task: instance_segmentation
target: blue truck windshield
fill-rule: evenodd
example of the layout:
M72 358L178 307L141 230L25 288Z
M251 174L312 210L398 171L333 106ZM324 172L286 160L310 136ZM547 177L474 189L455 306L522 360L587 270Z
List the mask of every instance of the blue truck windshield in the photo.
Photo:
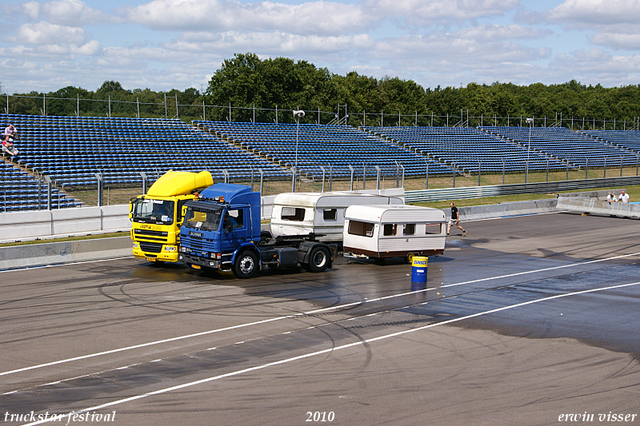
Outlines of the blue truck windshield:
M220 223L223 211L222 209L201 210L197 210L193 208L189 208L187 212L186 219L184 223L188 228L199 229L205 231L215 231L219 230Z
M173 223L174 211L174 201L163 200L145 199L138 198L135 202L132 213L132 219L137 222L161 224L169 224Z

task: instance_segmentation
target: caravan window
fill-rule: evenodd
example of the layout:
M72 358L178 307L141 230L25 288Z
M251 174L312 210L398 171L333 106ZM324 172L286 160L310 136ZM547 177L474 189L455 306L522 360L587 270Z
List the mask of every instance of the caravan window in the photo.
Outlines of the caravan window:
M373 237L374 223L369 223L357 221L349 221L348 232L349 234L369 237Z
M383 233L384 236L395 236L397 232L397 225L395 224L384 224L384 228Z
M282 208L281 216L282 220L299 221L303 221L305 216L305 208L283 207Z
M403 228L403 235L414 235L415 233L415 224L405 224Z
M441 234L442 232L442 224L440 223L428 223L426 224L425 225L425 234Z
M323 212L323 218L325 221L329 220L333 221L337 220L337 209L324 209Z

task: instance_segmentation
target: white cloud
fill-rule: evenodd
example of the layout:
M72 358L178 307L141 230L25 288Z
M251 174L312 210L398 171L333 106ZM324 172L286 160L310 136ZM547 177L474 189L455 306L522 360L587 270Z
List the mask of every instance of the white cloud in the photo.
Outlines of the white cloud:
M552 30L544 30L516 25L505 25L505 26L489 24L479 26L471 27L460 32L460 36L469 39L492 41L502 41L516 39L537 39L542 38L551 34Z
M392 0L366 0L363 5L363 9L368 10L370 15L376 16L401 18L412 24L421 23L440 23L444 20L462 21L476 19L482 17L501 15L517 6L519 0Z
M202 52L251 51L259 54L263 52L268 55L279 53L279 55L301 55L316 52L331 52L367 48L373 48L374 40L367 34L334 36L300 35L276 31L271 33L230 31L222 33L185 33L180 39L162 45L168 49L178 52Z
M570 55L568 54L558 55L549 65L549 72L553 75L562 75L566 76L565 81L572 79L580 80L585 84L601 84L605 86L617 86L627 84L637 84L638 69L640 69L640 55L622 56L614 56L600 49L579 50Z
M548 11L547 17L550 22L558 23L568 29L586 30L593 32L591 39L593 43L615 49L621 49L638 50L638 23L640 19L640 3L636 0L567 0L555 8Z
M460 67L475 66L486 62L501 61L519 62L548 57L549 53L546 49L530 48L512 42L507 38L500 37L501 29L497 27L491 29L494 34L487 34L484 27L475 27L455 33L433 33L429 35L407 36L383 39L377 42L373 50L376 57L399 60L420 58L424 61L456 64Z
M22 59L18 60L14 59L4 59L0 61L0 67L7 70L10 73L20 74L26 71L31 71L39 69L40 67L39 63L35 61L30 61ZM4 48L0 52L3 57L7 57L9 56ZM10 52L11 54L16 53L14 52Z
M113 18L102 12L89 7L83 2L79 0L57 0L46 3L41 3L34 1L24 3L18 6L11 7L11 14L17 14L22 13L32 20L46 20L54 24L69 26L80 27L87 24L99 22L113 21Z
M67 27L42 21L34 24L24 24L20 26L14 35L6 37L8 41L21 44L34 44L38 45L63 43L79 45L85 43L88 38L84 30L80 28L72 27Z
M39 12L42 6L39 2L33 1L32 2L28 2L16 7L13 12L16 13L22 12L26 14L30 19L34 20L39 19Z
M617 49L637 50L640 46L640 33L637 32L633 33L622 33L600 32L591 37L592 42L599 45L608 46Z
M392 37L376 41L374 46L366 56L360 50L356 57L360 63L346 68L344 73L351 69L370 71L374 77L381 78L387 75L414 80L423 87L452 86L464 85L470 82L485 83L489 84L496 81L511 82L522 84L528 83L532 77L536 82L545 72L540 66L532 66L531 62L542 61L551 57L550 49L526 46L500 36L506 33L523 37L527 31L521 31L511 26L503 27L492 26L488 29L483 26L479 26L452 33L436 32L426 35L419 35ZM333 73L341 70L331 67Z
M182 63L195 58L189 58L184 55L180 57L176 57L176 52L157 47L141 45L124 48L116 47L110 47L105 49L104 53L108 56L102 59L105 65L112 61L116 61L113 65L117 66L121 65L117 61L125 61L129 63L132 61L141 61L145 60L158 61L167 61L167 58L173 57L175 58L172 62L177 62Z
M565 2L549 11L548 15L549 19L556 22L572 24L582 27L587 27L609 25L615 25L623 23L637 24L640 19L640 3L636 0L566 0Z
M244 30L251 31L281 31L302 34L325 34L354 31L359 28L365 28L371 24L368 16L363 14L359 6L320 1L304 3L300 5L290 5L281 3L263 2L252 4L242 4L230 1L206 0L154 0L149 3L129 9L126 14L129 20L155 30L216 31Z
M0 47L0 72L5 86L26 92L43 88L51 91L70 84L95 90L105 80L118 80L126 87L148 87L159 90L203 85L224 60L240 52L254 52L262 58L282 56L308 61L333 73L344 74L352 70L378 78L388 76L412 79L424 87L429 87L500 81L527 84L539 81L549 84L577 79L585 83L617 85L637 82L640 66L638 56L612 55L612 49L637 50L640 45L640 2L636 0L549 0L555 7L543 13L544 6L529 8L519 0L142 0L129 6L117 7L109 14L104 3L76 0L41 0L0 6L6 19Z

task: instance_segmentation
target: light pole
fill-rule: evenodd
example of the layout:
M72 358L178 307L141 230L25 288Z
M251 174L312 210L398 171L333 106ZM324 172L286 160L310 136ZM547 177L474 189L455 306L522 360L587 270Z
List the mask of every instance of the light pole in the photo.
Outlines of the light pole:
M293 179L292 188L293 186L292 192L295 192L295 185L297 169L298 157L299 134L299 121L300 117L304 117L306 113L302 110L293 110L293 116L295 117L297 125L296 130L296 145L295 160L295 164L293 168Z
M304 117L306 113L302 110L294 110L293 112L293 116L295 117L297 125L296 132L296 148L295 163L295 167L297 167L298 155L299 134L299 121L300 117Z
M529 138L527 154L526 168L525 175L525 185L528 181L528 175L529 163L530 155L531 135L531 130L534 119L532 118L527 118L525 122L529 124Z

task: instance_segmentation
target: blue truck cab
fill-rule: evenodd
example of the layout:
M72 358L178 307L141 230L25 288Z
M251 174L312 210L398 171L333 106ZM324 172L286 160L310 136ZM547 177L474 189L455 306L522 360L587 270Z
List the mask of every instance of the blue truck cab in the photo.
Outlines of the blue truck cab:
M218 183L202 191L198 198L187 202L184 220L180 230L180 243L178 260L196 269L213 269L231 271L239 278L249 278L265 266L276 268L301 266L305 269L315 272L323 271L331 265L336 248L314 240L313 235L272 238L268 232L261 232L261 198L259 192L253 192L250 187L242 185Z

